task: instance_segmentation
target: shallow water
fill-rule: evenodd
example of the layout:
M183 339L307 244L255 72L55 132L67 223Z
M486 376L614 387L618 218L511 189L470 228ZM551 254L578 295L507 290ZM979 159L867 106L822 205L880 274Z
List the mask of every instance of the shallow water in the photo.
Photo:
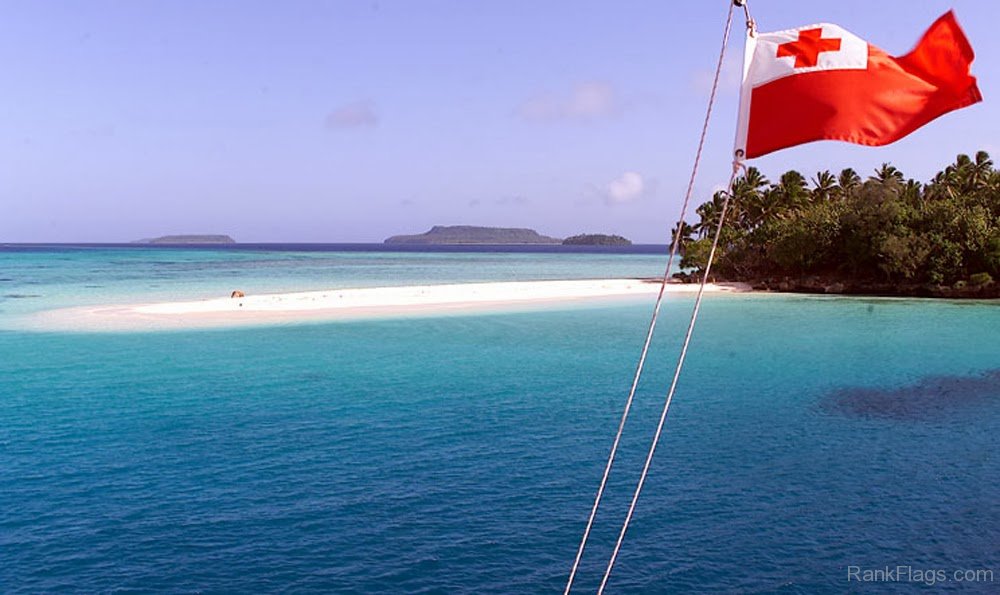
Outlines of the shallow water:
M577 306L534 312L184 332L104 334L0 333L0 591L18 593L78 590L385 592L552 592L562 588L596 488L649 316L649 304ZM948 570L990 568L1000 578L1000 467L999 306L989 303L764 295L707 297L665 435L609 588L615 592L843 592L866 587L848 581L848 567L908 566ZM624 513L669 377L692 298L670 296L611 484L578 580L581 593L594 589ZM46 295L70 295L96 275L44 286ZM991 592L997 584L947 582L939 587ZM624 268L656 268L642 256L618 256ZM93 257L93 269L117 271L111 254Z
M202 248L134 246L0 246L0 326L9 316L58 307L227 297L235 288L253 294L348 288L470 282L663 276L666 248L655 246L614 247L510 246L500 251L486 247L465 247L466 251L444 246L432 251L390 251L381 244L359 245L242 245Z

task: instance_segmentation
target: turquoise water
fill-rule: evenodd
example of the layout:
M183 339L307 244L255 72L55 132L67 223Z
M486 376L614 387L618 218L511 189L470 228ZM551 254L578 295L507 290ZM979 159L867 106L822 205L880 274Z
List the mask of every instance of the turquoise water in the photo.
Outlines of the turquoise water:
M0 332L0 591L16 593L67 591L273 592L554 592L562 588L592 501L647 322L650 305L604 305L529 312L188 332L93 334ZM969 592L994 592L1000 579L1000 430L1000 305L994 303L766 296L713 296L707 299L665 435L609 588L613 592L841 592L873 588L906 590L914 584L861 585L848 582L848 568L992 569L995 582L936 584ZM175 280L214 294L214 269L247 255L185 251L169 256L191 269L153 280L139 273L158 269L161 253L107 251L4 254L0 276L43 297L6 299L0 318L85 297L85 285L104 285L96 300L145 298L144 291L182 292ZM578 579L580 593L594 590L620 523L668 381L691 298L670 297L605 503ZM496 274L604 276L610 270L655 274L663 260L636 255L502 255L463 265L470 255L383 254L375 257L400 283L438 269L447 282ZM275 287L300 274L303 285L323 281L295 267L287 253L252 256L281 261ZM373 271L367 281L359 270L347 283L384 284Z
M191 249L143 247L69 247L0 249L0 326L11 316L51 308L78 305L183 300L229 296L234 288L253 294L345 288L472 282L662 276L665 259L661 249L641 254L559 252L504 251L446 252L386 252L381 245L349 245L337 250L256 249Z

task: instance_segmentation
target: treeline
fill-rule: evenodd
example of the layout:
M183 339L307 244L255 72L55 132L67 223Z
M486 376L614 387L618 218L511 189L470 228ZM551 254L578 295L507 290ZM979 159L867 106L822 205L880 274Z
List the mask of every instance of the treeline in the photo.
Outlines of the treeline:
M595 234L580 234L566 238L561 242L565 245L587 245L610 246L628 246L632 244L631 240L619 235Z
M849 167L837 175L825 170L808 180L797 171L788 171L773 183L753 166L735 183L713 270L722 279L749 281L815 276L828 280L937 286L991 285L1000 275L1000 176L987 152L979 151L973 159L963 154L926 184L910 179L892 165L884 164L865 180ZM694 225L680 225L683 254L682 267L703 270L725 197L721 191L696 209L700 220Z

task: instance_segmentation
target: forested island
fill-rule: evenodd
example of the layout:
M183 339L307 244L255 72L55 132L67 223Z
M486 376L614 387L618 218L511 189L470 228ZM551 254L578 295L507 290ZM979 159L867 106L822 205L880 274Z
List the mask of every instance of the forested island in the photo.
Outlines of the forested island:
M397 235L386 239L383 243L390 244L559 244L562 240L538 234L534 229L517 228L485 227L462 225L455 226L435 226L425 233L413 235Z
M227 235L215 234L206 234L196 235L170 235L154 238L150 238L138 240L132 243L151 244L231 244L236 243L234 239Z
M610 246L627 246L632 245L631 241L619 235L591 234L580 234L566 238L561 242L565 245L587 245Z
M1000 174L987 153L981 150L972 158L962 154L925 184L909 178L892 165L884 164L865 180L850 167L837 175L821 170L809 181L798 171L788 171L773 183L753 166L735 183L712 273L719 280L750 282L755 288L788 291L882 295L991 298L1000 297ZM703 271L725 197L721 191L697 208L698 223L680 225L683 267Z

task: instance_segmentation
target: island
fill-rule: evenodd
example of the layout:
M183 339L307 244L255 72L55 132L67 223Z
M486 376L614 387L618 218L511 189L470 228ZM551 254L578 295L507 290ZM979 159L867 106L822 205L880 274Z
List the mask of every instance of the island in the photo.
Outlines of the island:
M984 150L974 156L962 155L925 183L909 178L887 162L865 180L850 167L837 174L821 170L810 181L798 171L788 171L773 183L753 166L735 181L711 274L715 280L746 282L758 290L817 293L956 298L1000 298L1000 173ZM682 273L675 275L685 282L701 279L725 203L725 193L719 192L697 208L698 223L681 225Z
M411 245L420 244L561 244L561 239L541 235L534 230L525 228L482 227L465 225L447 226L439 226L433 227L425 233L413 235L398 235L387 238L384 244L407 244Z
M633 243L628 239L618 235L594 234L579 234L567 238L563 240L562 244L567 245L582 245L605 246L629 246Z
M206 234L202 235L170 235L138 240L132 243L146 244L169 245L219 244L232 244L236 243L234 239L227 235L211 234Z

